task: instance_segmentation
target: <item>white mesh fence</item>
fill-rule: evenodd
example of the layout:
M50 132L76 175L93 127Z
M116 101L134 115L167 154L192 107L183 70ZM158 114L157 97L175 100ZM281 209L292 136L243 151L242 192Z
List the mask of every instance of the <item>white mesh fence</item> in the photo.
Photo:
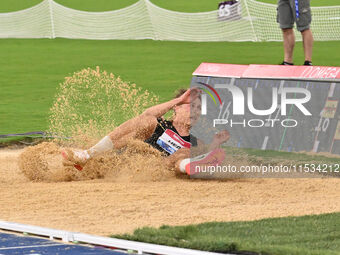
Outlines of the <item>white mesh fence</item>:
M52 38L51 27L52 29L51 20L49 9L49 1L44 1L39 4L35 6L28 9L15 12L7 13L0 13L0 37L3 38L47 38L45 37Z
M141 0L130 6L119 10L103 12L89 12L76 10L65 7L51 0L45 0L39 4L26 10L8 13L0 13L0 38L54 38L58 37L69 38L94 39L143 39L166 40L197 41L282 41L282 35L276 20L276 5L263 3L253 0L240 0L238 4L226 10L225 17L221 18L219 10L199 13L185 13L166 10L155 5L148 0ZM340 40L340 6L331 7L312 7L313 16L312 27L315 40ZM300 34L296 32L297 40L301 40Z
M154 39L154 34L148 13L147 6L145 1L138 1L138 2L126 8L114 11L100 12L85 12L67 8L57 3L53 2L52 7L53 17L55 29L55 37L73 38L92 39Z

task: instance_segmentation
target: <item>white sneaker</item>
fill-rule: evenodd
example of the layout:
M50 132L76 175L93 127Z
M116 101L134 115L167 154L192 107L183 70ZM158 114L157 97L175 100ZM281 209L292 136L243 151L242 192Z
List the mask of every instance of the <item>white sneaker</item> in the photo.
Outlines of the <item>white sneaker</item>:
M87 161L90 157L86 150L80 150L64 149L66 150L62 150L61 153L64 159L63 164L66 165L73 165L77 170L81 171L86 163Z

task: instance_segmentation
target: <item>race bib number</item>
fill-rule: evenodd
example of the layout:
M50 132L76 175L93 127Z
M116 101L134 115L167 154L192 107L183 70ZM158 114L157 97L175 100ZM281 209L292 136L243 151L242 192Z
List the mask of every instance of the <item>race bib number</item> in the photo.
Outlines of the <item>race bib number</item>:
M170 154L172 154L178 150L182 148L190 148L191 145L192 144L182 139L178 134L173 131L169 129L165 129L167 130L158 138L157 143L157 144Z

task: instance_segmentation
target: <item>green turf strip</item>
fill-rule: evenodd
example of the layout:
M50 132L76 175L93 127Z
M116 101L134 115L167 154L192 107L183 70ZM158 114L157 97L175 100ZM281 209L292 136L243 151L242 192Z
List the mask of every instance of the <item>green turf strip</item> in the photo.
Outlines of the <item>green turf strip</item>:
M224 1L221 0L211 0L197 1L189 0L191 1L175 0L170 0L172 1L164 0L151 0L152 2L161 7L166 9L184 12L201 12L208 11L217 10L218 4L219 3ZM331 6L340 5L340 4L339 0L323 0L321 1L311 1L311 6ZM258 2L264 2L273 4L277 5L277 0L261 0Z
M119 9L131 5L139 0L71 0L54 0L61 4L70 8L87 11L106 11ZM200 12L216 10L219 2L222 2L222 0L199 0L201 1L193 0L170 0L150 0L155 4L161 7L166 9L184 12ZM7 0L0 0L0 12L10 12L25 9L35 5L41 2L43 0L17 0L13 1ZM339 0L324 0L320 1L311 1L311 6L331 6L340 5ZM275 4L277 3L277 0L261 0L259 1Z
M245 153L249 157L260 158L266 162L271 159L280 160L289 160L294 162L305 163L317 162L321 163L335 164L339 163L340 159L337 157L332 158L321 155L317 155L313 154L310 155L302 153L287 152L281 151L267 150L263 150L247 148L243 149L235 148L228 147L227 151L230 150L230 152L236 155L240 153Z
M255 221L239 222L213 222L196 225L180 226L175 227L163 226L158 229L147 227L135 230L132 235L115 235L114 237L137 241L201 250L217 252L235 252L246 251L255 252L259 254L292 255L331 255L340 254L340 213L297 217L273 218Z
M42 1L40 0L1 0L0 3L0 13L11 12L17 11L19 10L26 9L35 5L36 5Z
M137 2L139 0L123 0L125 1L119 0L121 1L113 0L61 0L54 0L58 3L70 8L79 10L97 12L115 10L123 8L131 5Z
M119 0L121 1L113 0L53 0L56 2L70 8L79 10L97 12L115 10L123 8L132 5L139 0ZM41 0L18 0L12 1L6 0L2 0L0 3L0 12L11 12L20 10L28 8L33 6L43 1Z

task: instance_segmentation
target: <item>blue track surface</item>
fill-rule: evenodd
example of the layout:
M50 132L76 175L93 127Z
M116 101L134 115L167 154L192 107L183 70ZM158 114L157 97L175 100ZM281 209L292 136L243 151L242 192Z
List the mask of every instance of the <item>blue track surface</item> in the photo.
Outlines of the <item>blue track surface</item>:
M71 245L55 242L47 239L32 237L21 236L13 234L1 233L0 231L0 255L79 255L126 255L126 253L119 252L99 247L91 247L79 245Z

